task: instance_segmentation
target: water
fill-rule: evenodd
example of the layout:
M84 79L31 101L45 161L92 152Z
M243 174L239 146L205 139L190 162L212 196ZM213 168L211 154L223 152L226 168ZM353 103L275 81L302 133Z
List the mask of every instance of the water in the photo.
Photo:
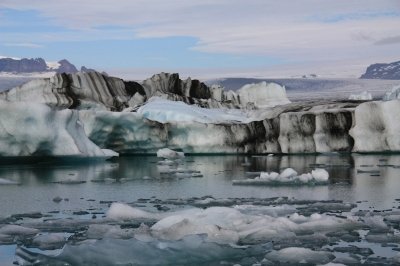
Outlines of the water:
M352 212L360 210L373 213L373 210L399 210L400 186L400 155L391 155L330 154L324 155L258 156L187 156L179 167L201 173L202 177L191 177L160 174L160 168L157 163L160 159L152 156L138 157L123 157L112 161L84 163L46 163L26 165L0 165L0 178L18 182L20 185L0 185L1 204L0 209L0 217L7 217L11 215L37 212L45 217L35 218L25 218L12 222L22 224L26 222L58 218L91 219L94 212L99 219L107 210L111 202L137 203L141 201L145 210L156 212L160 210L160 205L175 208L162 201L169 199L185 199L208 196L218 199L235 198L259 198L288 197L289 199L322 201L335 200L357 204ZM329 184L325 186L232 186L232 180L248 178L248 172L267 171L279 172L288 167L294 168L299 173L305 173L317 168L325 168L330 174ZM0 246L0 265L11 265L14 260L15 244ZM385 256L397 254L389 247L381 251ZM159 204L152 203L142 199L157 199ZM396 235L398 230L394 228L391 232ZM53 201L57 197L61 198L60 202ZM178 208L189 208L189 206L181 206ZM377 245L368 245L374 249Z

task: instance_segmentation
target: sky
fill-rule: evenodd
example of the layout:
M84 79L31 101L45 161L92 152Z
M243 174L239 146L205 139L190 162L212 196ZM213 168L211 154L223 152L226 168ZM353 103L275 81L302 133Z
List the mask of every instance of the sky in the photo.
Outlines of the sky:
M48 61L56 61L65 58L79 67L82 65L122 77L143 78L158 72L178 72L185 76L200 78L245 77L287 77L314 73L321 76L338 77L358 77L369 64L380 62L400 61L400 0L201 0L63 0L0 0L0 56L23 58L41 57Z

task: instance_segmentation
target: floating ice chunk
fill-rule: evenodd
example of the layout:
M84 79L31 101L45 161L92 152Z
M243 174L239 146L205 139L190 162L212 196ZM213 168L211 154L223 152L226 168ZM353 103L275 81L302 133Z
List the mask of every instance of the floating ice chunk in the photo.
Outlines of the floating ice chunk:
M17 225L13 225L9 224L11 225L4 225L4 226L0 228L0 235L8 235L31 236L35 235L40 231L38 230L33 228L29 228Z
M66 236L62 233L51 233L49 234L39 235L33 239L32 244L42 250L50 250L59 249L63 247L66 241Z
M290 168L287 168L281 172L279 176L280 179L287 179L292 178L297 176L298 174L294 169Z
M310 181L310 179L311 181L313 177L312 174L308 173L304 173L306 174L303 174L298 177L301 182L306 183Z
M12 180L1 178L0 179L0 185L20 185L20 183Z
M134 235L134 230L127 228L128 229L123 229L118 226L111 225L105 224L91 224L88 229L86 233L88 238L93 239L101 239L105 237L109 238L124 239L132 238Z
M325 182L328 181L329 177L329 173L324 169L318 168L314 170L312 170L311 174L313 178L317 181Z
M294 170L291 168L287 168L279 174L272 172L271 173L261 172L259 177L251 178L240 180L233 180L233 185L319 185L328 184L329 174L325 169L314 169L311 173L307 173L300 175Z
M137 208L134 208L128 205L121 203L112 203L112 204L106 214L107 217L111 219L118 220L122 220L143 219L156 219L156 220L160 219L160 214L147 212Z
M228 260L239 260L244 258L263 254L266 249L270 249L272 246L233 247L230 245L223 245L204 241L204 238L200 236L189 236L177 241L141 241L133 238L128 240L116 239L105 239L93 241L85 241L75 245L67 244L58 256L53 257L38 253L35 253L23 248L17 248L16 255L31 264L44 265L87 265L89 261L91 265L197 265L219 265L221 261Z
M168 148L162 148L164 149L159 149L157 152L157 157L159 157L167 159L174 159L181 158L185 157L183 152L177 152Z
M204 210L196 209L187 212L179 213L166 217L155 224L151 227L153 235L163 239L174 240L182 239L184 236L195 234L205 234L208 236L206 240L218 243L230 243L234 244L238 242L239 238L235 228L235 223L241 223L243 216L239 211L232 208L222 207L212 207Z
M205 234L208 236L207 240L213 242L222 244L229 243L237 243L239 239L237 232L219 227L215 224L205 224L197 221L196 217L190 217L183 215L176 215L167 217L159 221L159 222L152 226L152 234L162 239L171 240L178 240L183 238L189 235L196 235Z
M261 172L259 178L259 179L266 180L275 180L279 177L279 173L273 172L268 172L270 173L265 172Z
M367 91L363 91L362 93L358 94L352 94L349 96L349 100L354 100L358 101L371 100L373 99L371 93L370 93Z
M382 216L367 216L363 218L365 224L371 228L376 230L377 229L385 231L389 229L387 225L384 221Z
M310 249L305 248L293 247L282 249L278 251L272 251L265 256L265 258L272 261L281 263L298 264L325 264L330 262L336 257L332 253L324 251L314 251Z

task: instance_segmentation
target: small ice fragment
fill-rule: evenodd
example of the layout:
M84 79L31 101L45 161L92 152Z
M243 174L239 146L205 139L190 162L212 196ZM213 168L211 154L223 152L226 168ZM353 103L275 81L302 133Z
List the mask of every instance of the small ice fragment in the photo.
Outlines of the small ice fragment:
M298 174L294 169L290 168L287 168L281 172L279 176L280 178L285 179L289 179L298 175Z
M312 170L311 174L313 178L317 181L322 182L324 182L328 181L329 177L329 173L324 169L318 168L314 170Z
M162 148L164 149L159 149L157 152L157 157L168 159L174 159L181 158L185 157L183 152L179 152L172 150L168 148Z

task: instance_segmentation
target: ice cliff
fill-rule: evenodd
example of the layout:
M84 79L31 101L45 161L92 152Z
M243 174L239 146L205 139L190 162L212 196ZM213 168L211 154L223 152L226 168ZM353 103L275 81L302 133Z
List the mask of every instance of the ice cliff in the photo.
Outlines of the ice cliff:
M126 81L94 72L71 74L58 74L49 79L34 80L14 89L0 94L2 114L0 141L2 155L29 155L44 154L48 155L73 154L96 156L103 153L102 149L110 149L122 154L143 153L154 153L159 149L167 147L181 150L187 153L305 153L347 151L375 152L384 151L399 151L400 128L396 126L396 119L400 114L400 104L398 100L386 102L328 101L290 103L286 96L285 87L272 83L263 83L245 85L236 92L227 90L219 86L207 86L200 81L191 79L181 80L178 74L161 73L141 82ZM3 125L14 122L14 129L10 131ZM10 113L17 113L17 118L10 117Z
M72 110L55 111L43 104L31 103L17 104L0 100L0 156L30 156L34 155L41 156L73 156L96 157L108 157L118 155L114 152L101 149L86 137L82 124L79 120L79 112Z

